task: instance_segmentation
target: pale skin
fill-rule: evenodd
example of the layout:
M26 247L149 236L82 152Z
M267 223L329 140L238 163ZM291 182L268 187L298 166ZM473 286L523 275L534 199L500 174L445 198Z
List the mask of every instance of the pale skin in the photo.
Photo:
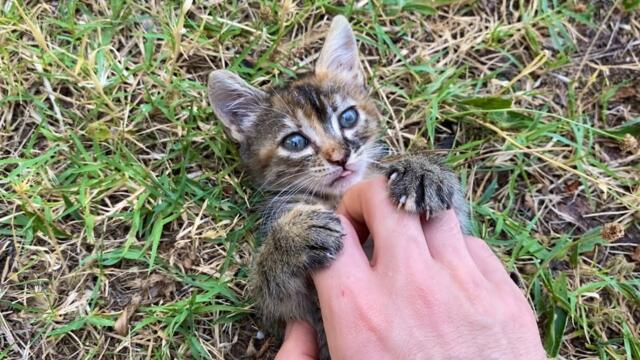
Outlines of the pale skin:
M338 210L345 232L344 249L330 266L311 274L318 293L327 338L332 359L546 359L532 309L521 291L513 282L499 260L482 240L462 234L454 211L446 211L426 221L423 217L400 210L389 200L385 179L375 178L357 184L347 191ZM318 358L314 330L303 321L288 323L284 342L276 358L280 360ZM375 246L372 262L368 260L359 242L370 233L373 237Z

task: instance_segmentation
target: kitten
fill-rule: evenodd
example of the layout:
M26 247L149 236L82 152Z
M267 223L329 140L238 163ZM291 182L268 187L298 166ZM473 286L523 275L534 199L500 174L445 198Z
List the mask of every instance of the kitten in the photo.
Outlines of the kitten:
M329 358L315 291L308 275L311 270L328 265L341 250L343 233L340 222L334 211L342 195L347 188L368 176L383 173L389 180L389 193L396 203L408 211L432 215L453 206L462 222L466 220L466 206L457 176L436 158L425 156L406 156L384 163L378 138L379 114L368 92L358 56L356 41L349 24L343 16L336 16L333 21L313 73L292 82L283 88L263 90L252 87L235 74L224 70L213 71L209 76L208 95L215 114L224 125L228 134L240 145L240 153L248 171L261 187L274 195L264 206L263 228L264 242L253 266L249 287L263 321L268 324L281 323L294 319L305 319L317 329L322 358Z

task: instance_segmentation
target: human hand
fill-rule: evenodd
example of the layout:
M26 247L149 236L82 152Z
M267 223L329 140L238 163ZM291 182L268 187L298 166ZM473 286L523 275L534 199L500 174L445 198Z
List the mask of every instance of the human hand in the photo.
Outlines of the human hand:
M458 221L453 211L446 211L427 221L418 216L397 209L390 201L384 178L375 178L356 185L346 193L338 210L346 233L343 250L330 267L318 271L312 275L317 289L330 352L333 359L381 358L416 359L465 358L545 359L534 315L522 292L512 281L500 262L483 241L461 233ZM316 351L313 330L303 324L297 323L290 326L278 359L310 358ZM362 250L359 239L365 239L370 230L376 247L370 263Z

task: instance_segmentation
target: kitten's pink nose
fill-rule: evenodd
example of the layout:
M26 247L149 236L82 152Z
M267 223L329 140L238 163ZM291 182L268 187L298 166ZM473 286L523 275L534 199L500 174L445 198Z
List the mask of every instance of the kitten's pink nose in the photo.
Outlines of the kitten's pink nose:
M329 163L343 167L345 166L349 158L350 152L348 149L346 149L335 147L330 147L322 150L322 154Z

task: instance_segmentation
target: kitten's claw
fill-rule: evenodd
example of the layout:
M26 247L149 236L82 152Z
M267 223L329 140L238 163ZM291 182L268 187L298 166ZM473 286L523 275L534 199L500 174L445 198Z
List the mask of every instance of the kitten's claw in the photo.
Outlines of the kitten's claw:
M454 199L463 199L457 176L437 158L424 156L409 156L393 163L387 170L389 193L398 207L413 213L424 213L428 219L438 213L454 206Z
M404 195L398 201L398 206L395 208L399 210L407 203L407 197L408 196Z

